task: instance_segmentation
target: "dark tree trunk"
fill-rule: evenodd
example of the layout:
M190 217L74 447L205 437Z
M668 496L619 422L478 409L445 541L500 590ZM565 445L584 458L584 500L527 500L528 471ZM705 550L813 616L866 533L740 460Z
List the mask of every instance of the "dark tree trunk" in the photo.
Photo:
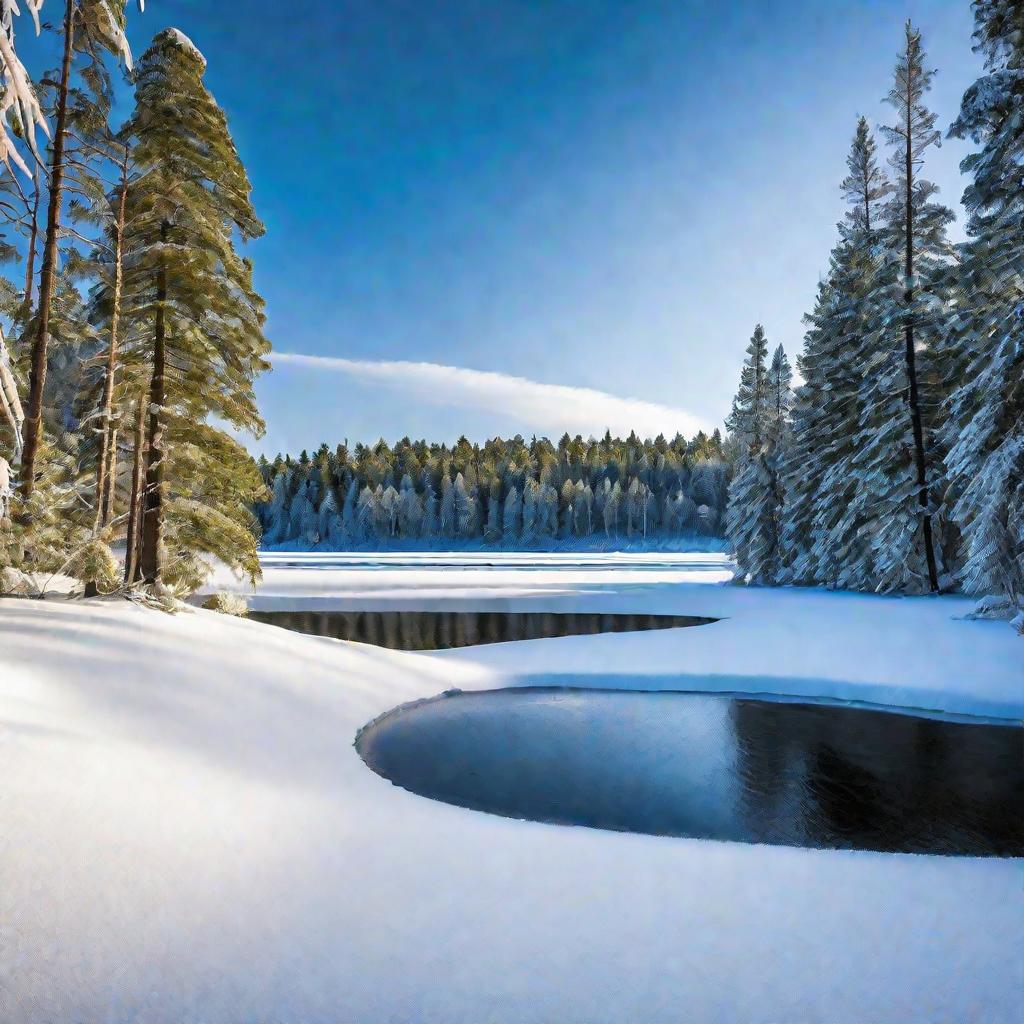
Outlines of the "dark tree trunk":
M922 511L922 526L930 589L936 593L939 588L928 493L926 458L922 419L919 400L912 307L914 299L913 270L913 214L912 210L913 170L911 83L907 84L905 171L905 284L904 300L907 308L905 323L905 353L914 444L919 506Z
M35 185L29 240L26 256L26 278L23 311L24 323L27 324L30 318L33 304L36 250L38 242L38 217L40 198L38 180Z
M64 165L64 149L70 76L73 51L74 13L73 0L66 0L64 23L64 47L52 156L46 233L40 282L38 321L32 350L29 397L25 426L25 441L22 455L20 488L24 497L30 497L35 485L35 466L41 433L43 396L46 374L50 315L58 257L58 239L63 191Z
M139 560L141 504L145 458L145 415L146 409L145 392L140 392L137 401L134 435L132 482L128 513L125 562L125 583L131 583L136 579Z
M166 363L165 340L165 306L167 295L167 275L166 268L162 262L158 271L153 363L149 401L149 422L147 444L147 465L142 518L142 544L139 568L140 579L149 584L158 583L161 574L160 553L163 527L164 427L165 420L163 408L166 396L165 373ZM161 229L161 242L166 242L168 226L165 222Z

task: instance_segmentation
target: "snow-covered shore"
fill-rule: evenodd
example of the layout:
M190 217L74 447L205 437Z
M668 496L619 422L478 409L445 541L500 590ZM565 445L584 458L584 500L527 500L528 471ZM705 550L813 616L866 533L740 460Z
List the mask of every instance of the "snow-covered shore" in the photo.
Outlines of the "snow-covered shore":
M733 568L725 554L596 554L586 560L564 555L491 554L347 555L264 555L264 581L255 589L222 572L208 588L241 592L256 610L460 610L653 613L704 616L723 620L712 625L683 631L565 638L556 643L532 641L445 652L431 656L474 668L480 685L552 685L631 686L630 678L640 676L643 689L722 690L833 698L999 718L1024 718L1024 643L1006 623L968 620L975 601L963 597L903 598L797 588L768 589L727 586Z
M680 611L723 617L713 625L645 634L563 638L421 656L321 639L200 611L169 616L121 602L0 601L0 1019L7 1021L345 1022L720 1021L1015 1022L1024 993L1024 872L1022 862L799 850L619 834L507 820L425 800L391 786L364 766L351 744L359 727L398 704L441 692L584 676L588 685L684 688L796 687L863 699L913 698L928 707L1024 716L1022 641L1004 624L962 621L969 604L955 599L908 601L793 592L792 596L644 577L686 568L588 569L497 569L270 570L264 588L295 600L275 572L322 573L318 599L389 602L492 602L491 606Z

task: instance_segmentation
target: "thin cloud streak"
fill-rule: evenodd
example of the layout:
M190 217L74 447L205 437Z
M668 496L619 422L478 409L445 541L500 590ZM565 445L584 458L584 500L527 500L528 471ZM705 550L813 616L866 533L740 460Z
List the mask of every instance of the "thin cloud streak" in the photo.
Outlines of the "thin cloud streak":
M496 413L521 421L525 432L600 436L607 430L623 436L634 430L640 437L653 437L661 433L671 438L677 431L689 438L702 429L709 433L713 427L685 410L632 398L624 398L590 388L548 384L510 375L426 362L357 360L277 351L272 355L273 362L342 373L364 380L371 380L414 394L421 402Z

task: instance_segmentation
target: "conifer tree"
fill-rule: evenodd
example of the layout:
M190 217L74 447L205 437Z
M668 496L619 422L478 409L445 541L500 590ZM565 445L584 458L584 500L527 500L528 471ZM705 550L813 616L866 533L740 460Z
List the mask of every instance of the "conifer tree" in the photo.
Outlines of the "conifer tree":
M132 171L129 145L102 131L90 147L116 168L116 179L109 188L105 178L85 167L79 175L78 195L68 209L72 220L100 228L100 237L89 241L91 251L75 262L78 273L100 279L92 294L90 318L98 327L104 346L96 382L96 429L99 435L95 460L95 526L105 527L113 517L117 468L117 434L119 423L137 389L120 373L123 357L120 347L123 313L122 292L124 264L123 240L129 187Z
M826 278L820 283L814 310L805 319L808 329L798 363L803 381L795 396L791 436L784 471L786 495L782 541L786 559L785 580L803 584L849 585L872 570L864 562L867 548L858 534L864 512L859 502L856 464L858 459L862 382L873 366L865 342L870 336L872 315L870 299L878 285L878 247L881 236L881 202L891 189L876 160L876 148L865 118L859 118L847 162L848 174L840 186L848 205Z
M767 341L762 325L757 324L747 348L747 357L742 368L739 386L727 425L738 451L737 466L730 488L726 517L726 532L732 544L742 573L748 578L764 582L761 570L765 560L761 554L761 541L770 534L771 505L766 500L770 482L764 455L768 415Z
M945 304L942 282L952 251L945 234L953 214L933 199L938 188L919 174L926 150L940 142L934 116L923 103L935 72L926 67L920 34L907 22L904 48L897 61L894 84L886 99L895 112L894 123L881 129L894 148L890 158L894 188L885 209L884 256L887 265L880 271L874 297L876 325L868 344L859 445L858 474L870 519L860 528L870 543L874 590L938 590L940 582L935 508L942 491L934 435L942 412L944 379L937 342Z
M122 0L65 0L60 32L62 60L55 84L56 99L53 134L48 173L47 219L40 276L38 309L32 337L28 400L26 404L25 436L20 485L23 496L29 498L35 485L37 454L41 438L43 406L50 335L50 320L59 271L59 246L64 208L69 116L73 101L73 76L76 70L76 58L82 66L86 89L96 86L95 75L101 66L96 55L104 51L120 55L130 67L131 58L124 31L126 1ZM21 100L23 114L29 101ZM32 4L33 14L41 6ZM5 61L5 70L12 65Z
M158 33L136 71L136 107L124 131L134 142L131 158L139 170L129 190L125 239L124 301L133 310L133 324L124 345L134 359L148 367L149 384L145 479L137 579L191 586L203 573L197 555L210 554L255 576L259 574L251 503L264 491L252 459L234 438L209 422L209 417L259 436L263 427L253 395L253 379L266 368L263 303L253 287L251 263L237 253L236 241L257 238L264 230L250 203L251 186L228 129L226 117L202 82L207 63L192 42L175 28Z
M985 55L985 73L965 92L959 116L950 129L950 135L971 140L981 148L963 161L960 169L973 177L964 194L969 240L962 248L956 292L956 308L948 329L949 344L964 351L966 364L950 402L950 415L946 430L948 470L955 517L964 537L965 558L959 574L964 590L987 598L990 610L1024 607L1024 6L1011 0L974 0L976 50Z
M752 336L728 424L739 452L734 476L729 488L726 516L726 532L733 546L741 576L747 583L768 584L776 581L780 572L780 539L782 504L781 467L792 399L790 366L781 345L775 350L770 368L767 364L767 341L763 328L759 323Z

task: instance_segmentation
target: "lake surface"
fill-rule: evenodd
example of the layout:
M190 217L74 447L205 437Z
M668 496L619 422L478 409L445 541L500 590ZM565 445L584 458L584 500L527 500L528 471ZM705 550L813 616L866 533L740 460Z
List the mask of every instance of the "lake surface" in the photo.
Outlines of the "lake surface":
M413 793L465 807L515 818L633 832L806 847L985 856L1024 856L1024 731L1020 727L969 723L837 705L802 704L699 694L547 689L513 689L449 695L395 710L362 730L355 745L370 769Z
M308 634L362 642L399 650L426 651L456 648L481 644L552 637L674 628L707 624L717 620L703 617L642 614L554 613L542 612L443 611L382 611L341 612L297 611L249 612L249 618Z

